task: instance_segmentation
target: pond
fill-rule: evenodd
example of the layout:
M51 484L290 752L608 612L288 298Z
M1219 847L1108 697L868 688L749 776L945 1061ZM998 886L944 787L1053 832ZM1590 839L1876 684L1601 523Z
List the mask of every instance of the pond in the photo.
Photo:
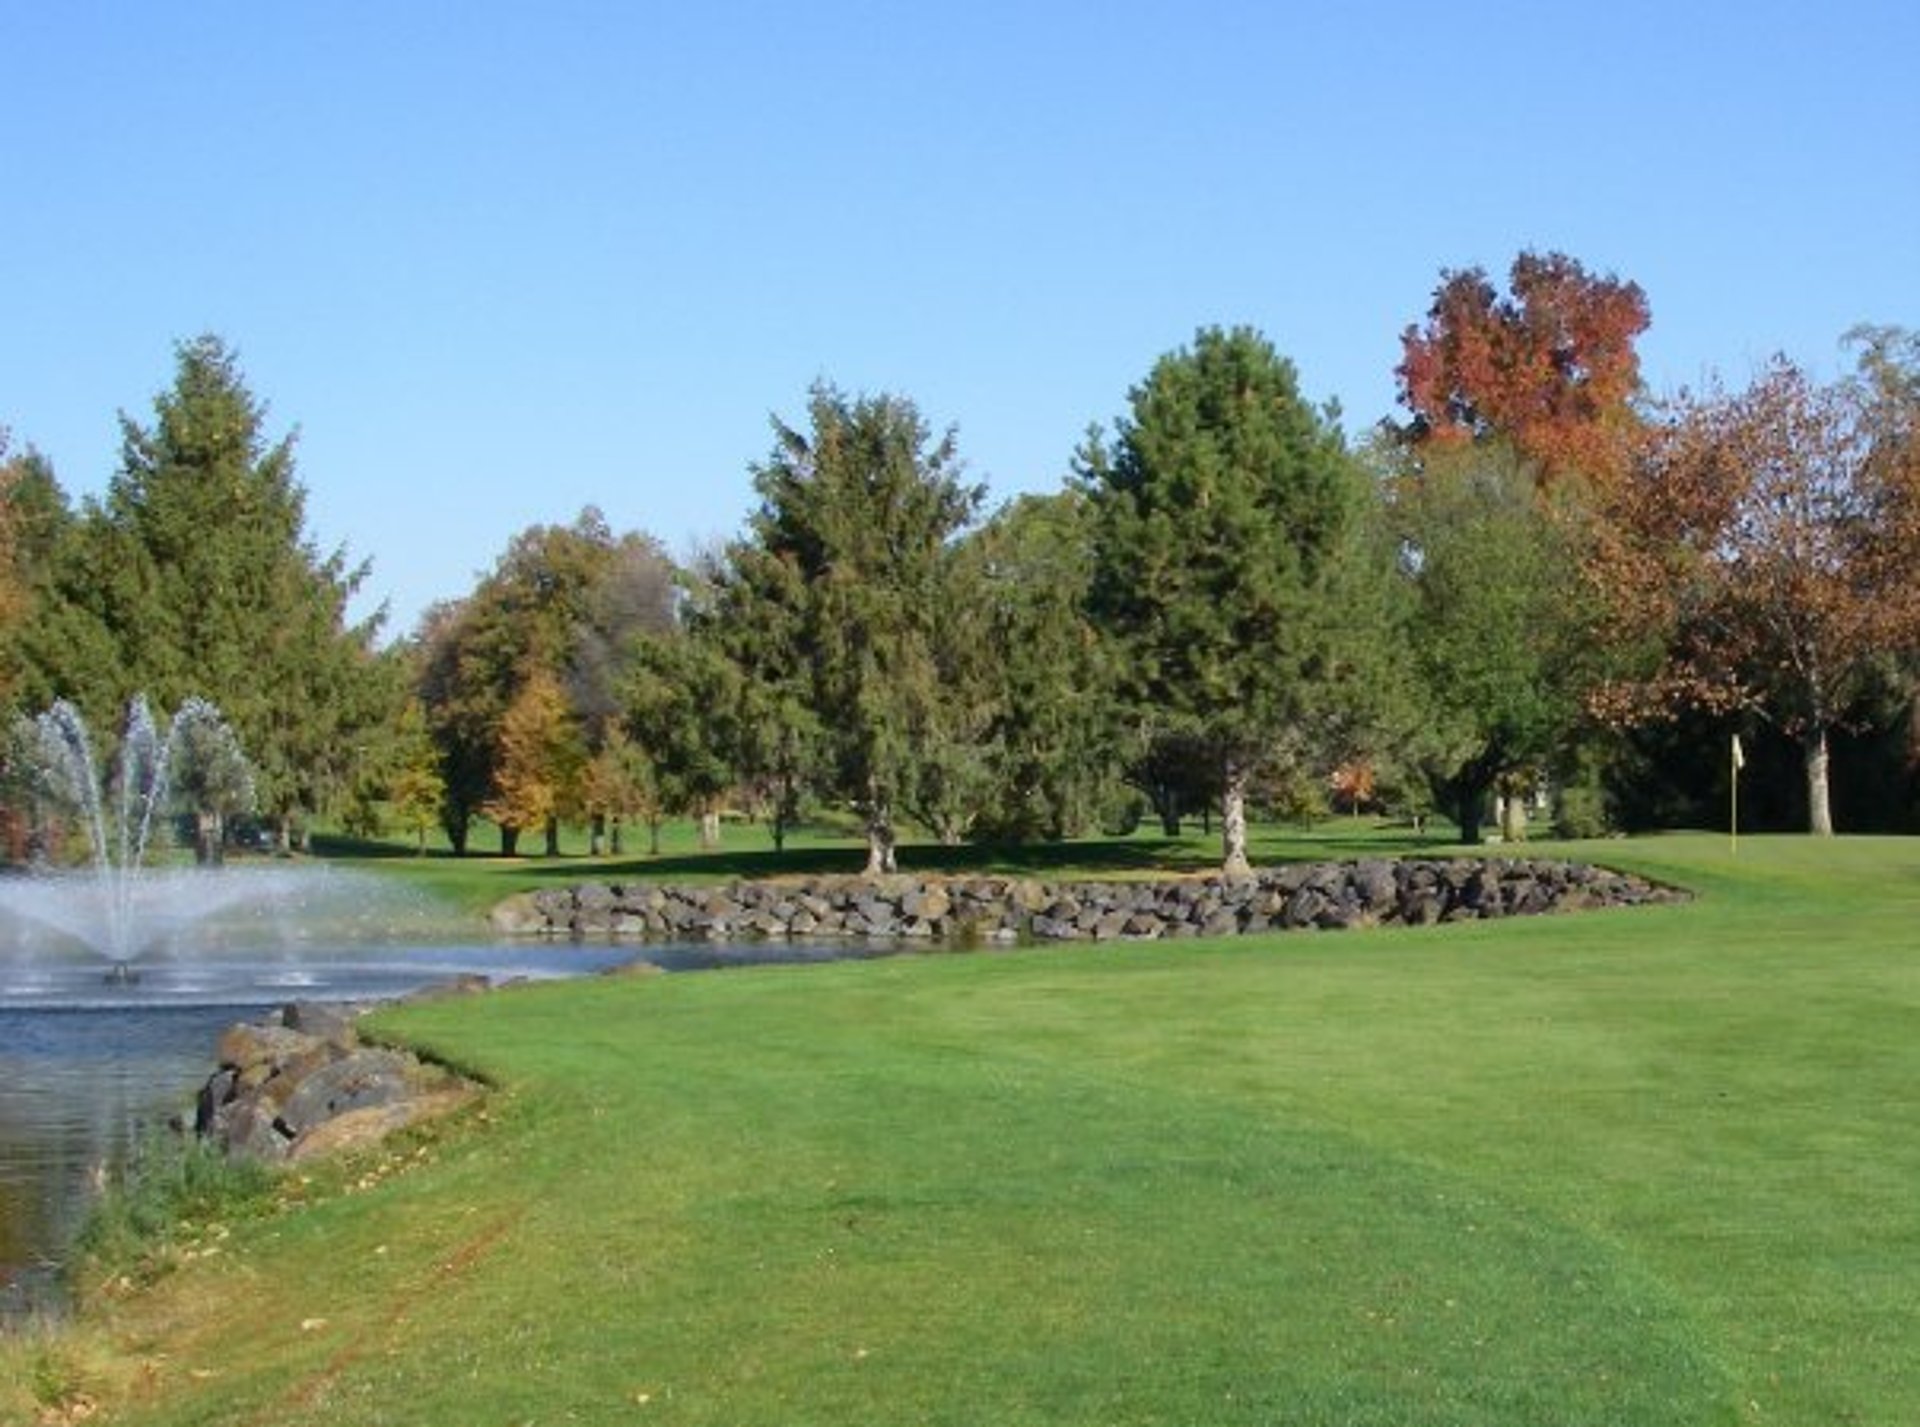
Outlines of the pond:
M191 1109L194 1093L213 1068L214 1047L223 1029L295 1000L359 1001L387 999L467 973L499 980L590 974L635 960L635 947L521 944L341 947L270 956L223 954L139 964L133 982L108 982L97 959L44 957L0 967L0 1319L60 1307L60 1264L100 1184L144 1137ZM724 953L713 949L656 948L660 960L693 964Z

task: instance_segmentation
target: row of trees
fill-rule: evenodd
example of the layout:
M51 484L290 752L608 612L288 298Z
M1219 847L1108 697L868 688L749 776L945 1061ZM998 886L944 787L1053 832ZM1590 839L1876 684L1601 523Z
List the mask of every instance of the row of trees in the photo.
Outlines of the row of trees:
M981 519L982 491L964 481L952 432L934 433L906 399L814 390L803 428L776 419L772 452L753 468L758 503L741 538L679 573L678 604L656 606L645 637L626 639L625 719L598 720L549 700L548 770L531 781L572 792L537 808L600 820L745 802L783 826L809 797L856 814L867 831L870 869L887 870L902 817L944 839L1052 836L1122 819L1137 796L1166 818L1217 806L1229 871L1244 868L1247 801L1299 805L1331 785L1418 810L1438 804L1475 840L1493 795L1556 787L1571 826L1593 832L1604 817L1602 775L1656 754L1678 720L1724 733L1772 728L1805 747L1809 825L1832 827L1824 773L1828 735L1904 696L1919 626L1920 531L1912 527L1916 348L1906 333L1861 332L1859 373L1827 388L1776 362L1747 389L1646 399L1633 346L1649 319L1640 289L1556 256L1522 255L1503 294L1478 272L1445 275L1426 320L1405 333L1401 396L1409 416L1352 450L1332 414L1302 400L1294 370L1257 332L1210 329L1151 368L1110 430L1090 432L1058 494L1025 497ZM496 706L531 676L495 661ZM500 597L498 574L460 608L464 619ZM578 685L564 659L540 677L544 688ZM643 774L623 779L596 770L608 757Z
M1744 388L1648 399L1633 346L1649 320L1642 292L1559 255L1520 257L1503 293L1480 271L1444 274L1429 313L1403 335L1402 420L1351 447L1334 413L1303 400L1294 368L1256 331L1208 329L1152 366L1109 429L1090 430L1061 489L986 512L950 431L934 432L907 398L815 388L801 423L774 420L771 450L751 468L757 501L738 539L679 564L644 533L616 533L597 512L522 532L470 594L429 611L412 637L383 650L343 613L362 572L305 541L290 439L270 444L229 352L212 338L187 344L150 427L123 420L123 466L104 499L72 511L32 451L6 461L0 613L5 697L26 708L65 695L99 714L143 688L162 704L211 693L260 764L262 805L285 840L315 811L398 823L423 840L436 821L463 852L478 821L499 827L503 851L585 822L597 848L621 848L628 829L691 813L716 838L722 809L742 806L783 832L808 810L835 809L865 828L870 871L891 870L903 823L945 840L1055 837L1154 811L1167 823L1218 809L1226 869L1244 870L1248 805L1307 806L1326 794L1447 810L1475 840L1491 795L1553 786L1578 830L1596 830L1606 777L1665 765L1673 728L1780 732L1803 747L1810 826L1826 831L1829 736L1910 704L1911 658L1920 640L1920 344L1897 329L1861 330L1856 373L1825 387L1779 361Z

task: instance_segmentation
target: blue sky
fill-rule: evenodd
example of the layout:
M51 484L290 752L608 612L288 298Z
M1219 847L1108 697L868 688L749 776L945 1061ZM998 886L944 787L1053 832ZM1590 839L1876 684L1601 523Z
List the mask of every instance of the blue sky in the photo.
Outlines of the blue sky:
M465 593L521 527L569 520L587 503L681 551L734 534L753 502L748 467L769 451L769 412L798 420L811 382L911 396L935 427L957 424L962 453L995 497L1057 488L1084 428L1122 411L1129 386L1204 323L1257 325L1296 365L1310 397L1338 399L1356 432L1392 411L1399 332L1422 316L1443 268L1504 269L1521 249L1559 250L1645 287L1655 320L1641 352L1653 388L1746 376L1774 350L1834 376L1842 331L1860 320L1920 326L1920 9L1907 0L1603 5L1178 3L761 4L78 2L0 12L6 103L0 107L0 423L50 456L70 493L98 493L117 464L119 411L145 420L180 339L213 330L233 345L276 434L296 426L312 537L373 561L367 590L404 633L427 602Z

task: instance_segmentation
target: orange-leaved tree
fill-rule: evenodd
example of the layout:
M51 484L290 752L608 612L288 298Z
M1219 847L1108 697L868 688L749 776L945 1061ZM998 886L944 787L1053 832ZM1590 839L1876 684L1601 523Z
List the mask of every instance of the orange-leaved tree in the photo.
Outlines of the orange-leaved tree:
M1650 432L1642 457L1602 498L1601 538L1589 566L1616 629L1644 641L1650 654L1638 678L1613 682L1596 698L1596 711L1619 725L1654 720L1691 706L1763 719L1800 741L1804 755L1810 832L1833 832L1828 779L1830 733L1845 726L1874 672L1890 658L1920 648L1920 445L1887 421L1884 399L1864 381L1817 385L1784 358L1775 358L1745 391L1680 396L1668 419Z
M1639 285L1589 273L1579 262L1562 254L1526 252L1511 264L1508 295L1501 295L1481 268L1444 272L1424 325L1410 325L1402 335L1403 360L1396 369L1400 401L1412 415L1400 434L1411 444L1453 445L1500 434L1550 482L1574 473L1602 483L1625 470L1640 422L1633 405L1641 386L1635 341L1650 323L1647 300Z

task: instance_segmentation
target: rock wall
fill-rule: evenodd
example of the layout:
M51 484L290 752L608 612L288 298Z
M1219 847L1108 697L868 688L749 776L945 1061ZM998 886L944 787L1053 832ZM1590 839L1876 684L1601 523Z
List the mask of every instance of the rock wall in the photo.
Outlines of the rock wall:
M521 935L650 939L914 939L993 942L1142 939L1437 923L1675 901L1685 895L1640 878L1590 865L1530 859L1461 858L1445 860L1378 860L1281 866L1244 880L1186 879L1145 882L1051 882L996 878L830 878L704 886L593 883L521 894L494 912L496 928Z

